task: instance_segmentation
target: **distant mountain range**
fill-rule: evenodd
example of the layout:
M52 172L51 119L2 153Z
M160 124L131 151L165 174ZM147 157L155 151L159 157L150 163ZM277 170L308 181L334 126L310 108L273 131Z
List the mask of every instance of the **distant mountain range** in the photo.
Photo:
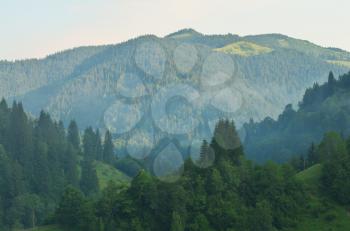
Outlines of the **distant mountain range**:
M116 45L81 47L50 55L43 59L35 59L10 62L0 61L0 96L10 100L23 101L27 111L36 116L42 108L58 119L67 122L72 119L77 119L81 128L92 125L103 130L107 128L113 132L116 144L129 152L146 152L156 146L164 137L177 138L184 147L192 141L210 137L217 119L224 117L234 119L238 127L251 118L258 122L268 116L276 118L287 103L296 104L301 99L306 88L312 86L315 82L324 83L330 70L336 75L346 72L350 69L350 53L336 48L324 48L303 40L299 40L278 34L271 34L241 37L237 35L205 35L190 29L185 29L161 38L151 35L144 36Z

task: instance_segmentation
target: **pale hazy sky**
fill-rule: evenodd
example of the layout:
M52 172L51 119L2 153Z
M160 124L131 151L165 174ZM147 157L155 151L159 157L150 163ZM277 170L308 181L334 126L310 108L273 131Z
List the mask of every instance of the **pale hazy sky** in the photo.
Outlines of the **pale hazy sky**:
M242 35L269 33L280 33L295 37L309 40L320 45L337 47L350 50L350 0L344 0L0 0L0 59L18 59L36 57L43 57L51 53L69 48L85 45L92 45L116 43L144 34L154 34L162 36L183 28L191 28L206 34L225 34L230 33Z

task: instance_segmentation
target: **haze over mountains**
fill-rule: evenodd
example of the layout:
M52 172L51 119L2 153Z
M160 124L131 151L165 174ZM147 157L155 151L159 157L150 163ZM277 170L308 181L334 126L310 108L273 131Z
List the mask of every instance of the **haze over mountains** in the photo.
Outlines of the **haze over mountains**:
M125 147L126 143L144 143L143 149L152 148L165 136L177 137L186 144L190 140L210 137L216 121L223 117L234 119L239 127L250 118L259 121L268 116L275 118L283 111L284 106L290 103L296 104L301 100L306 88L317 82L321 83L327 80L328 73L331 69L336 76L349 70L350 66L350 53L336 48L324 48L308 42L277 34L260 35L241 37L237 35L205 35L190 29L185 29L162 38L151 35L140 37L120 44L92 47L82 47L60 52L39 60L34 59L12 62L0 61L0 96L10 100L22 101L28 112L36 115L43 109L67 124L71 119L77 119L81 128L91 125L98 128L111 130L121 146Z

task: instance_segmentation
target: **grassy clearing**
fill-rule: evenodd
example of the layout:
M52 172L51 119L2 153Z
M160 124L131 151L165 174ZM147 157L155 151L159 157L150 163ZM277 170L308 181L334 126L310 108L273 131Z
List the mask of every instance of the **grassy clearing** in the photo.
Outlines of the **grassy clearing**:
M298 226L292 229L288 229L288 231L309 231L313 230L322 231L350 230L350 214L348 209L328 199L323 197L320 187L320 182L322 171L322 164L317 164L301 172L296 175L297 179L304 183L306 189L309 193L309 200L307 205L307 209L304 214L302 220L298 225Z
M103 189L107 186L108 182L113 181L116 185L121 186L126 186L130 184L131 178L126 175L112 166L106 164L101 162L95 162L95 165L99 182L100 188Z
M350 68L350 61L348 60L329 60L326 62L340 66L346 67Z
M233 43L221 48L215 49L216 51L223 52L225 53L238 55L246 57L251 56L258 55L271 52L273 51L273 49L256 44L251 42L241 41L239 42L237 42Z

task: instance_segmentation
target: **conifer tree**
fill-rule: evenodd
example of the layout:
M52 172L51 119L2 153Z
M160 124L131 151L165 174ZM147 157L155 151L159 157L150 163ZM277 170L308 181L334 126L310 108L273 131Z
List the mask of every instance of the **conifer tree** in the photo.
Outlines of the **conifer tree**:
M79 130L77 124L74 120L72 120L69 125L68 130L67 139L69 143L71 143L76 150L80 150L80 141Z
M312 143L308 151L307 158L307 165L310 166L311 166L317 163L318 161L317 153L316 148L314 143Z
M89 127L84 131L83 142L83 147L84 155L84 159L89 161L96 160L96 136L92 128L93 127Z
M96 130L95 139L95 148L96 156L96 160L102 161L103 159L103 150L101 140L101 136L99 130L99 129Z
M82 168L82 173L80 183L80 187L84 194L89 196L92 195L96 194L99 190L99 185L98 181L97 174L96 170L92 161L84 160L86 161L83 161L81 166Z
M111 133L107 130L105 134L103 149L103 158L104 162L111 164L114 163L115 159L116 159L114 153L114 145L113 145Z

